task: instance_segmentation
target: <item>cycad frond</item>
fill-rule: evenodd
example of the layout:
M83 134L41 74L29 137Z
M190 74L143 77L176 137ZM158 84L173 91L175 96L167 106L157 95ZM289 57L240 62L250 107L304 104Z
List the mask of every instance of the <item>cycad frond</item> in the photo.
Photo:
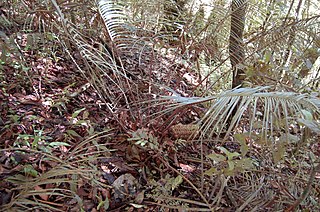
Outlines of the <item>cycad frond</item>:
M298 118L304 118L304 111L308 111L313 114L320 113L320 99L309 96L305 94L299 94L291 92L266 92L267 87L258 87L254 88L239 88L227 91L215 96L200 98L194 98L182 97L177 95L173 96L167 96L163 97L163 100L170 100L174 102L170 105L174 109L178 107L188 106L211 101L211 103L209 108L201 120L201 127L203 135L209 135L210 137L214 134L220 134L227 124L228 121L232 115L234 108L237 108L229 126L226 135L230 134L231 130L239 126L240 120L246 115L249 120L249 131L252 132L255 123L259 121L261 125L258 130L261 131L261 134L267 136L267 134L272 136L275 129L281 129L288 133L289 129L289 123L292 121L297 121Z

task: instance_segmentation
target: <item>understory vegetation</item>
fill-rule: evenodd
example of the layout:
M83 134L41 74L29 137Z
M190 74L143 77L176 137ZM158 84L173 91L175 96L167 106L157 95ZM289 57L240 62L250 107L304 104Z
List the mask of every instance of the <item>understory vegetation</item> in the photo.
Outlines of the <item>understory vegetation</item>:
M320 6L317 0L266 1L256 0L209 1L203 0L99 0L95 1L79 0L70 1L48 0L1 0L0 8L0 211L259 211L320 211Z

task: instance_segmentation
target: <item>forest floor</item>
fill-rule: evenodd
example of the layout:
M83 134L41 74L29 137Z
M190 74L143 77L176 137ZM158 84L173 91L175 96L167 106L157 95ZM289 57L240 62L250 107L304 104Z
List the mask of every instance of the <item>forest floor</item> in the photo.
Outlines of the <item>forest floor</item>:
M165 206L161 203L144 201L155 197L163 200L182 183L182 179L173 172L180 168L185 174L185 178L197 169L193 166L179 162L178 158L199 154L199 146L188 146L180 142L179 152L172 137L167 133L158 140L146 129L137 129L137 124L128 119L126 113L111 114L108 109L99 99L99 95L75 67L72 62L60 57L58 52L46 52L41 46L27 47L27 34L20 36L19 43L22 50L16 54L12 54L1 63L0 116L0 142L1 148L0 167L1 187L0 204L8 207L29 208L35 208L42 204L46 204L42 209L52 211L79 211L81 205L85 211L128 210L152 211L158 207ZM137 142L150 142L158 146L153 149L137 145ZM70 178L75 177L80 179L74 180L75 187L71 187L65 177ZM124 125L137 130L124 131L119 124L119 119ZM75 193L82 201L68 197L70 191ZM54 194L53 189L66 189L58 194ZM77 166L84 166L89 173L84 174L82 169ZM175 167L170 166L168 160L175 161ZM99 183L90 182L95 178ZM179 200L172 199L167 201L174 202ZM160 132L152 131L159 136ZM185 196L191 195L186 192ZM84 160L79 163L79 159Z
M308 148L313 149L316 154L319 149L318 145L299 149L301 153L294 159L286 160L282 165L272 166L272 156L257 147L248 157L255 168L246 172L242 170L235 174L214 176L216 169L211 169L210 157L203 159L201 154L211 155L211 159L220 155L217 160L225 160L224 154L241 152L239 143L230 139L222 144L220 138L215 138L215 145L194 139L177 138L171 130L150 122L150 128L140 128L135 120L129 119L126 110L111 113L108 105L101 102L99 94L77 70L73 62L69 60L59 51L51 52L40 46L26 47L26 35L22 35L20 39L21 55L12 54L0 63L0 147L0 204L7 209L26 208L42 211L86 211L166 211L170 210L209 211L233 211L241 209L266 211L281 207L289 210L296 203L307 186L312 167L312 158L304 154ZM320 184L316 183L310 191L311 197L299 207L303 210L310 208L319 209ZM296 161L302 158L306 161L300 164ZM227 151L219 151L219 147L224 147ZM224 161L223 166L232 162ZM190 129L194 125L185 125ZM226 166L219 169L226 170Z

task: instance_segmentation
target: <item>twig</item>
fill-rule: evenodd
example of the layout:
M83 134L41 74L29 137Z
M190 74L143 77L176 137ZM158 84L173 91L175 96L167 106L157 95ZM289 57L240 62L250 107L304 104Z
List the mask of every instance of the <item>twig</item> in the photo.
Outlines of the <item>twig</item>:
M314 168L313 168L312 172L311 172L307 186L304 190L300 198L297 199L294 203L294 204L289 207L284 211L287 212L295 211L296 208L305 200L309 193L311 189L311 187L315 178L316 173L319 172L320 172L320 163Z
M223 193L224 189L225 189L230 178L230 177L229 175L226 179L224 175L222 175L220 176L221 182L221 186L219 191L217 195L214 200L213 199L212 205L215 204L216 204L217 207L220 203Z

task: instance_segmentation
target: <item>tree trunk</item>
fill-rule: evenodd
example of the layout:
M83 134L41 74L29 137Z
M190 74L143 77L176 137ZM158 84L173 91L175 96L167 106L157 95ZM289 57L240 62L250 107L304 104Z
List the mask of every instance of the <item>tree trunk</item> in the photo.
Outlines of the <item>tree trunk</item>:
M245 20L245 16L247 5L246 0L232 0L231 7L231 25L229 41L229 49L230 59L232 67L233 73L232 88L234 88L242 84L245 77L243 66L241 64L244 60L244 56L243 35Z

